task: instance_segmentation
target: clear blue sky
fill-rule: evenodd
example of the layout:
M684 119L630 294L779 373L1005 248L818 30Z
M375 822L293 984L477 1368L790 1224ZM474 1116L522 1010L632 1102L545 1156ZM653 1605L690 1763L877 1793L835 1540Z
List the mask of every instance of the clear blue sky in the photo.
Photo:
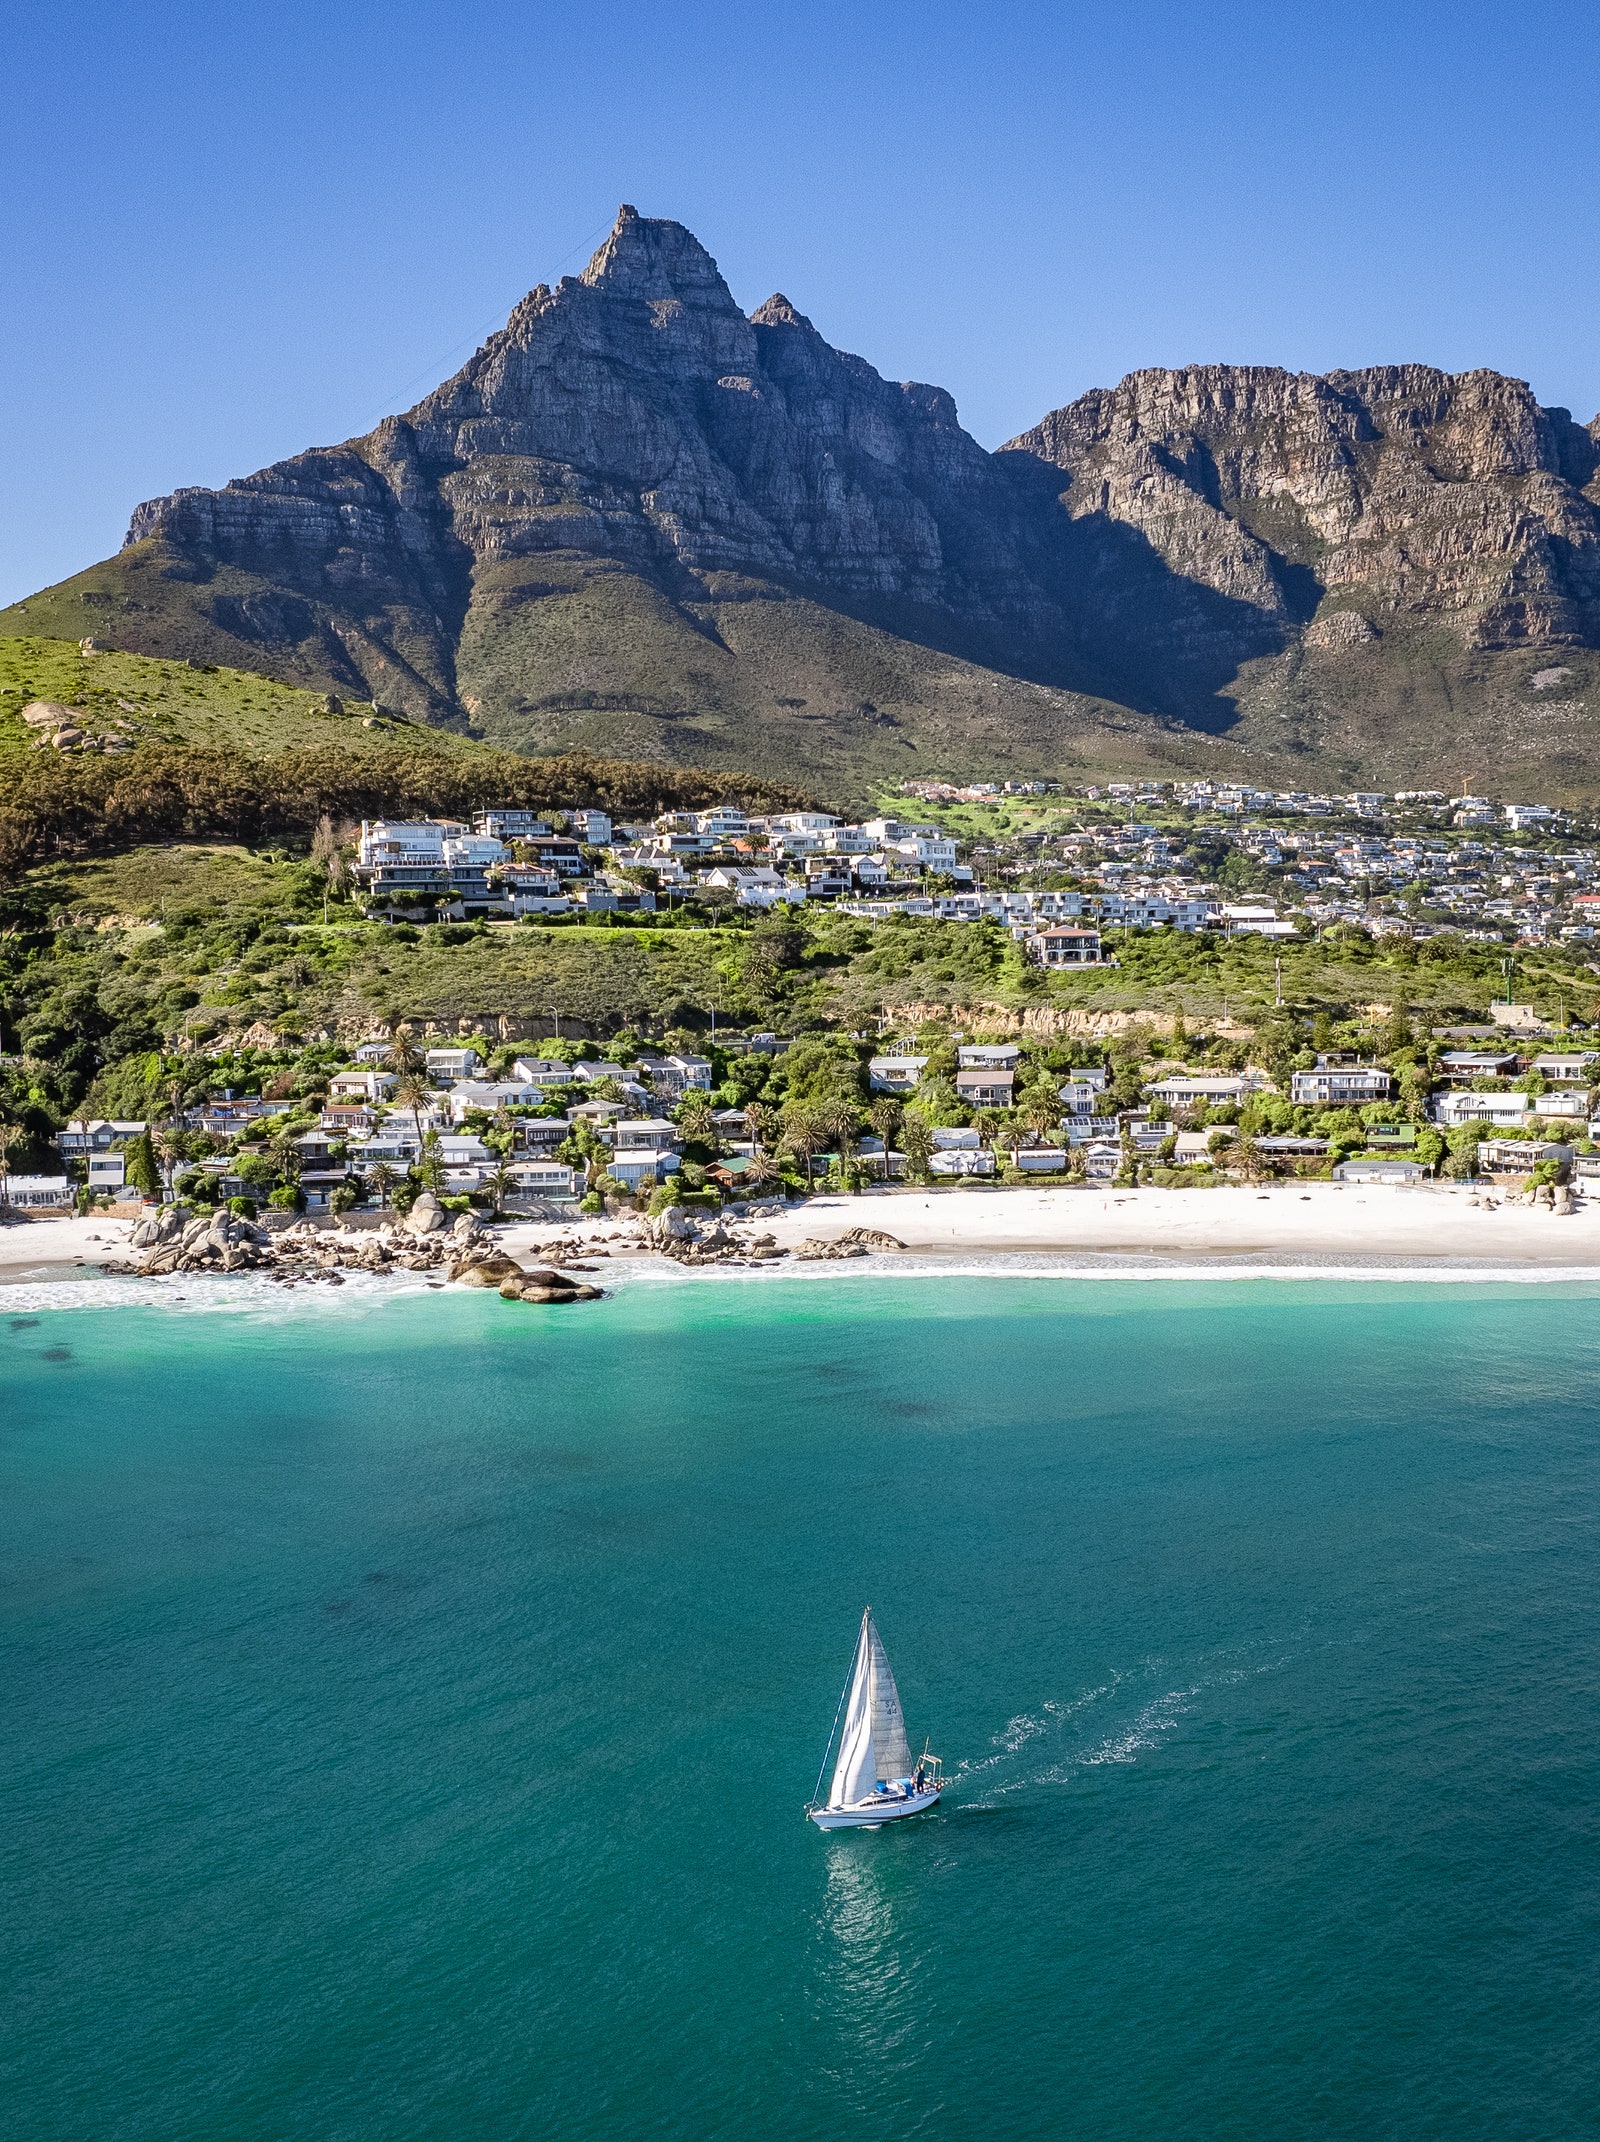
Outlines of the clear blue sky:
M354 435L447 375L532 283L579 269L623 199L692 227L748 309L781 288L829 338L891 375L946 385L976 437L992 446L1078 393L1135 367L1219 358L1317 369L1405 359L1506 369L1585 420L1599 409L1600 8L1542 0L1377 5L1251 0L1038 5L598 5L390 0L388 6L12 0L5 54L0 601L61 578L116 548L134 502L183 484L217 484L305 446Z

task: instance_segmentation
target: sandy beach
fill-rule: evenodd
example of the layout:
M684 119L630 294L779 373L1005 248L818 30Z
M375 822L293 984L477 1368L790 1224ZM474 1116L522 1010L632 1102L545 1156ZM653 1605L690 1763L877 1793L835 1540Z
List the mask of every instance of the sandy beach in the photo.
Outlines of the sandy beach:
M1570 1217L1500 1201L1497 1193L1458 1185L1378 1186L1294 1182L1258 1189L1235 1187L1195 1190L1084 1188L869 1191L857 1197L817 1196L760 1222L782 1247L836 1237L855 1227L881 1228L921 1255L971 1257L1028 1253L1094 1257L1123 1255L1184 1265L1219 1260L1292 1266L1413 1265L1600 1270L1600 1202L1581 1199ZM72 1278L109 1258L127 1256L132 1222L96 1216L17 1220L0 1227L0 1284ZM627 1252L615 1238L628 1223L610 1220L574 1217L563 1223L513 1222L500 1237L510 1255L524 1257L557 1234Z
M134 1222L105 1217L52 1216L37 1218L14 1218L0 1226L0 1284L73 1277L80 1266L90 1267L109 1257L126 1255Z
M1082 1188L870 1192L858 1197L815 1198L767 1224L783 1247L809 1237L829 1239L861 1224L884 1229L920 1253L1062 1252L1089 1255L1121 1252L1182 1262L1217 1259L1388 1264L1400 1259L1479 1265L1600 1268L1600 1204L1581 1200L1574 1215L1557 1218L1545 1209L1500 1203L1498 1195L1456 1185L1378 1186L1292 1182L1261 1189L1226 1187L1201 1190Z

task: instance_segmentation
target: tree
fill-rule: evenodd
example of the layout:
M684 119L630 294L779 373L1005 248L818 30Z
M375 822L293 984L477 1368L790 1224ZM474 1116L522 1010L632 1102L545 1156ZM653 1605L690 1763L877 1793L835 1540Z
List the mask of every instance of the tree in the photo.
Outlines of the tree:
M400 1179L397 1171L385 1162L379 1161L368 1170L365 1179L369 1192L376 1190L380 1200L380 1209L385 1209L388 1205L390 1194Z
M1245 1134L1236 1141L1231 1158L1233 1167L1247 1183L1255 1184L1266 1178L1271 1171L1269 1159L1260 1149L1254 1137Z
M715 1113L709 1095L697 1090L691 1090L685 1094L678 1107L676 1119L679 1128L687 1142L714 1145L716 1137Z
M418 1178L430 1192L437 1196L443 1186L444 1169L438 1133L431 1128L422 1139L422 1149L415 1171Z
M840 1171L843 1175L854 1152L858 1134L859 1118L857 1108L841 1099L826 1103L820 1113L821 1126L825 1136L838 1152L840 1163Z
M417 1048L411 1028L405 1023L394 1028L385 1058L385 1066L402 1080L420 1071L425 1063L423 1053Z
M746 1124L756 1148L770 1147L777 1122L776 1114L765 1104L752 1100L744 1105Z
M186 1159L193 1158L192 1140L176 1125L168 1125L156 1134L153 1141L154 1151L160 1162L163 1176L168 1190L172 1190L177 1166Z
M145 1130L130 1142L125 1151L125 1180L148 1197L158 1197L161 1187L161 1180L149 1130Z
M395 1103L411 1112L419 1144L423 1138L421 1118L423 1109L431 1102L432 1092L427 1080L418 1070L412 1069L399 1078L395 1091Z
M328 894L342 895L347 876L345 857L330 817L325 812L319 820L311 842L311 861L322 872L325 882L324 902L324 923L328 918Z
M902 1120L902 1110L899 1103L890 1096L884 1096L875 1102L871 1110L870 1119L883 1144L883 1179L887 1184L890 1174L890 1152Z
M25 1143L27 1134L20 1126L13 1124L0 1124L0 1204L9 1205L10 1155L19 1146Z
M503 1215L505 1200L515 1186L515 1177L503 1158L485 1179L483 1185L490 1193L496 1218Z
M825 1132L817 1113L803 1106L784 1110L783 1127L783 1142L791 1154L804 1163L808 1191L812 1183L812 1160L823 1144Z
M1024 1093L1019 1111L1022 1121L1035 1138L1042 1141L1059 1126L1062 1114L1062 1104L1059 1095L1052 1085L1041 1083L1031 1087Z
M926 1178L933 1145L931 1129L924 1118L917 1114L906 1113L901 1134L908 1169L921 1180Z
M780 1172L777 1164L768 1152L758 1146L753 1152L744 1178L757 1187L779 1180Z

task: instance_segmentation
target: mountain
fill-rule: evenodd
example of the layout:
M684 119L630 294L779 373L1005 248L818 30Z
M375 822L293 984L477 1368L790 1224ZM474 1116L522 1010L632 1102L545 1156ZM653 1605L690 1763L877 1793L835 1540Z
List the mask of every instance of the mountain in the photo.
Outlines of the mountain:
M886 775L1197 765L1293 779L1529 779L1583 792L1600 623L1600 497L1596 436L1500 375L1398 367L1317 377L1244 366L1142 372L1067 405L993 455L968 437L942 389L887 382L776 295L747 317L688 230L626 209L582 276L535 289L453 380L364 438L308 452L215 491L183 490L137 509L120 555L0 615L0 631L102 636L129 650L222 663L364 698L525 751L571 748L783 772L843 795Z

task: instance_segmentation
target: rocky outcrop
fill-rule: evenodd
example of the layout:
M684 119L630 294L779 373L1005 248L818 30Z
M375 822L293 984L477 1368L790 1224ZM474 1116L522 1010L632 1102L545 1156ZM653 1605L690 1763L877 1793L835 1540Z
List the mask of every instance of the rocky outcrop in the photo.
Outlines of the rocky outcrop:
M601 1291L557 1272L525 1269L500 1250L473 1215L461 1214L452 1223L432 1196L425 1191L403 1220L374 1229L322 1229L310 1221L300 1221L279 1233L228 1212L195 1216L178 1204L138 1223L131 1236L134 1262L106 1265L107 1271L144 1278L262 1271L284 1286L315 1281L339 1286L350 1271L382 1276L408 1272L438 1272L442 1281L495 1289L508 1299L561 1301L601 1299Z
M1541 408L1526 385L1486 370L1454 375L1416 364L1316 376L1263 367L1211 365L1131 374L1114 389L1087 394L1010 443L1003 453L1062 472L1061 506L1073 522L1096 526L1107 539L1134 532L1178 579L1235 607L1228 624L1241 646L1279 644L1304 626L1308 643L1337 653L1375 640L1386 616L1443 619L1474 647L1600 640L1600 494L1595 440L1562 410Z

